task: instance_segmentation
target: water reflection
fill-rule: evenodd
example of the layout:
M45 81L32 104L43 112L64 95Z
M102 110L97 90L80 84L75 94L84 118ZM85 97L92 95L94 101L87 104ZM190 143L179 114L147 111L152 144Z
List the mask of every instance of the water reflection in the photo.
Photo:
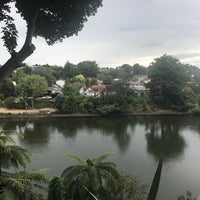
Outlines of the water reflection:
M24 140L20 141L23 143L34 144L43 144L43 147L48 144L51 134L57 133L63 135L65 139L72 139L76 138L79 133L80 135L82 130L83 130L90 135L95 134L101 134L110 137L115 141L118 146L120 151L124 153L127 151L130 145L131 138L133 135L136 125L139 124L145 127L147 145L147 149L148 153L152 155L158 161L161 152L165 157L165 161L172 159L180 158L183 153L186 146L186 143L184 139L180 134L180 130L184 125L183 118L179 118L167 117L121 117L103 118L97 117L95 118L54 118L31 120L16 120L12 121L8 120L2 120L0 123L0 127L5 130L9 130L13 129L24 133Z
M145 121L146 136L147 144L147 150L149 154L153 155L153 157L157 160L159 160L160 155L162 154L164 158L165 163L166 162L170 160L180 159L184 152L186 145L185 139L180 135L180 131L182 127L182 122L177 117L175 121L173 117L161 117L159 118L149 118L149 119Z
M90 135L95 134L101 134L105 136L110 137L115 141L119 148L121 152L126 152L129 147L131 139L131 135L133 134L135 126L137 123L137 121L127 117L121 117L105 118L98 117L94 118L53 118L45 119L23 120L2 120L0 123L0 127L4 130L18 131L24 134L24 139L19 141L24 145L24 143L32 145L37 144L42 144L44 148L48 143L52 134L56 133L57 134L62 134L65 139L73 139L77 137L77 134L80 134L83 130Z
M130 123L129 119L124 117L106 118L102 118L99 117L95 118L70 118L66 119L66 118L55 119L52 124L54 131L56 131L59 133L63 134L63 135L66 139L71 138L75 138L78 132L79 134L81 130L85 130L88 134L93 134L98 132L100 134L111 137L115 140L120 149L120 151L124 152L128 149L130 142L131 138L130 134L133 130L136 122L134 123L132 122Z

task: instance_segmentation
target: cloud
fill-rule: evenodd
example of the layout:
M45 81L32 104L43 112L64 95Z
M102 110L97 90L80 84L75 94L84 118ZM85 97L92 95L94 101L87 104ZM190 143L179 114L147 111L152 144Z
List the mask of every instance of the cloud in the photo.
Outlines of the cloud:
M100 67L114 67L126 63L134 64L136 62L148 66L148 62L152 62L154 57L159 57L165 53L172 55L185 62L195 64L200 67L200 14L199 10L200 4L200 0L170 0L166 1L158 0L128 0L124 1L120 0L104 0L102 9L101 7L95 16L89 18L82 31L76 36L68 38L61 43L49 47L44 40L40 38L34 39L34 43L36 46L36 51L25 61L33 64L38 63L45 63L63 65L67 60L76 63L86 60L96 60ZM17 15L16 19L18 28L21 34L19 34L19 44L22 45L25 37L25 26ZM0 42L0 64L3 64L9 57Z

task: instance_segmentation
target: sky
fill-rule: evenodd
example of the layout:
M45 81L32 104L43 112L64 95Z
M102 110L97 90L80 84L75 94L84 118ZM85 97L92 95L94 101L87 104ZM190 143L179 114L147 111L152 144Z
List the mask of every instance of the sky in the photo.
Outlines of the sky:
M24 62L30 65L39 64L45 64L63 66L68 61L75 64L84 61L96 61L99 67L116 67L125 64L133 65L137 63L147 67L157 58L165 54L173 56L177 58L183 63L194 65L200 68L200 0L103 0L103 7L99 8L97 14L89 18L85 24L83 30L76 36L65 39L62 43L58 43L52 46L48 46L44 39L38 37L32 41L36 47L35 52ZM19 16L14 15L19 33L18 44L20 48L25 40L26 26ZM0 41L0 65L4 64L10 56Z

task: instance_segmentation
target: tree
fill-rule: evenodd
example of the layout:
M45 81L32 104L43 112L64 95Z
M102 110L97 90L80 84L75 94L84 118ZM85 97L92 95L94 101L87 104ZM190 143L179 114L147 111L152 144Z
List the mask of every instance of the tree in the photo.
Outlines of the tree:
M79 74L79 70L77 69L76 65L73 64L69 62L67 62L64 66L63 74L63 78L67 79L71 79L75 76Z
M88 77L93 78L97 77L97 74L99 70L97 63L94 61L84 61L79 63L78 62L77 69L79 70L80 74L82 74L85 76L83 77L90 78Z
M51 45L57 42L62 42L64 39L73 35L77 35L78 33L83 27L89 16L94 15L99 7L102 6L102 0L89 0L85 1L75 0L71 1L61 0L60 1L54 0L31 0L27 1L17 0L2 0L0 3L0 22L3 22L2 29L3 34L2 39L6 48L11 55L11 57L0 69L0 79L1 81L7 76L13 72L14 70L22 65L23 61L33 53L36 47L32 43L32 38L38 36L42 37L46 40L47 44ZM16 28L14 18L10 15L11 7L11 3L14 3L14 6L17 11L25 21L27 26L27 31L25 40L23 45L20 50L16 52L18 32Z
M117 190L116 189L116 182L119 176L119 174L114 163L110 162L101 162L104 160L110 155L113 153L109 152L104 154L103 154L98 157L94 158L93 160L87 159L87 161L84 160L78 156L72 154L66 153L65 156L80 163L80 165L77 165L71 166L65 169L61 175L63 179L65 188L66 190L66 194L72 199L87 199L92 195L87 192L89 191L98 198L102 195L104 196L109 194L109 192Z
M35 74L45 77L47 81L49 86L51 86L56 83L56 79L53 74L54 73L50 67L42 66L36 66L38 67L34 67L33 70L33 74Z
M61 179L58 177L54 177L50 182L49 186L48 195L48 200L64 200L64 186Z
M10 78L6 78L2 85L0 85L0 93L2 96L2 98L5 98L17 95L15 93L15 86Z
M47 178L44 174L44 173L43 169L37 172L32 172L30 173L26 171L18 172L16 170L20 167L26 168L27 163L31 161L30 156L31 158L31 154L27 150L16 145L14 141L11 137L4 135L0 132L0 199L2 200L13 199L17 199L26 200L33 199L37 200L41 199L41 195L37 192L35 188L39 187L40 189L43 188L37 184L49 183ZM12 169L13 167L15 170L15 173L14 173L3 171L3 169L7 169L8 170Z
M48 86L47 82L45 78L38 75L28 75L21 79L20 79L18 83L17 84L17 89L22 98L24 99L25 103L27 103L28 97L32 97L32 99L36 97L40 97L40 96L45 94L47 91L47 86ZM33 101L32 102L33 104ZM32 106L33 108L33 105Z
M148 74L148 68L145 67L140 65L137 63L138 64L134 64L133 67L133 74L136 75L144 75Z
M180 63L178 59L171 57L173 56L164 55L159 58L155 59L155 62L152 63L149 68L149 77L151 80L149 84L146 86L150 88L150 94L153 101L159 106L163 108L167 108L178 109L182 107L184 103L184 87L186 86L188 79L188 77L186 73L184 65Z

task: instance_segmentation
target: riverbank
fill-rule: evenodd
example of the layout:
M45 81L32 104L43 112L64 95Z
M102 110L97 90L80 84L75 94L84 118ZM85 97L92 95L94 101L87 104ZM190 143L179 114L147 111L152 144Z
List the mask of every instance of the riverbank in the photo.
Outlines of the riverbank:
M32 109L28 110L12 109L0 108L0 118L13 118L17 117L18 118L31 118L36 117L34 118L41 117L96 117L101 116L103 115L95 114L86 114L78 113L66 114L62 114L58 113L58 110L53 108ZM180 112L171 110L155 110L157 111L147 112L135 112L123 114L126 115L167 115L188 115L189 113Z

